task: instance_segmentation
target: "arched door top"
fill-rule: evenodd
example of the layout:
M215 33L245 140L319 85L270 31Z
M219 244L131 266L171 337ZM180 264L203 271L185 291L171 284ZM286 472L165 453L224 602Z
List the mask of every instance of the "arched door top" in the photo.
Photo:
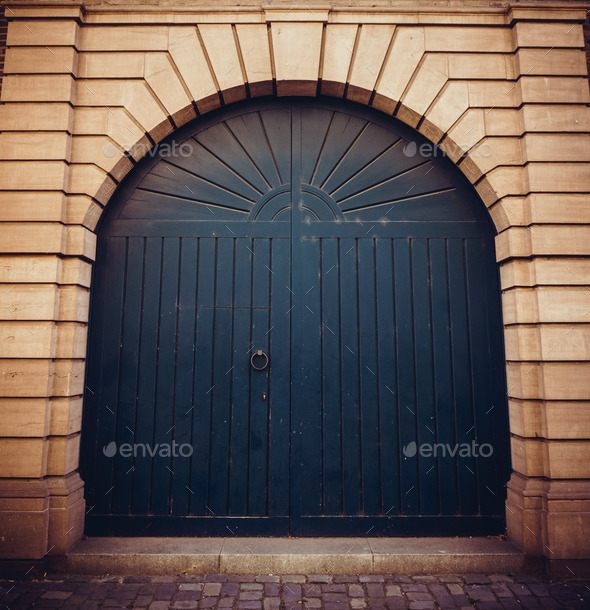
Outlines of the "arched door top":
M417 223L429 222L462 224L462 231L495 231L486 209L474 188L444 153L420 134L395 119L353 103L301 98L240 103L214 112L181 128L155 147L147 158L134 169L120 188L103 224L111 226L116 218L131 230L147 230L147 223L155 221L208 222L251 220L265 218L285 221L288 216L280 211L288 204L292 180L308 203L310 221L327 220ZM294 137L299 140L298 152L292 150ZM302 155L296 164L292 163L292 154Z

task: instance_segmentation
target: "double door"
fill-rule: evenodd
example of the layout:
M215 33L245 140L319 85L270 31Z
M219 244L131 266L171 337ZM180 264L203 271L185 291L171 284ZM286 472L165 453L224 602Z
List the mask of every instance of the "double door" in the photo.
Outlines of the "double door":
M502 490L507 468L506 426L501 332L493 242L489 225L467 208L474 194L437 165L430 178L423 160L404 158L403 145L410 136L400 126L375 123L357 110L298 101L226 115L193 130L187 140L195 148L189 157L157 159L120 193L101 230L94 280L83 441L83 469L87 488L88 532L147 535L374 535L492 533L502 528ZM405 175L415 173L417 202L401 205L384 188L406 190ZM227 131L244 152L231 163ZM258 130L265 138L247 138ZM254 166L249 175L244 157Z

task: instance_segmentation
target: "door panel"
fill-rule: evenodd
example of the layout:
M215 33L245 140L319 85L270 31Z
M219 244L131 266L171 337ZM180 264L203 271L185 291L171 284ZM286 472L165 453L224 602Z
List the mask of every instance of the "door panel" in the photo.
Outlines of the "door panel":
M502 510L491 491L500 485L494 462L457 454L473 443L494 447L498 432L493 410L502 400L501 387L492 387L489 363L501 347L500 339L487 334L485 291L481 291L481 278L493 261L493 253L476 240L416 239L411 240L303 238L300 244L304 301L301 344L302 362L301 408L294 405L300 437L298 453L304 488L297 531L332 531L328 517L362 515L367 529L393 533L419 533L424 515L448 515L494 515ZM412 453L411 444L437 446L443 458ZM459 301L464 304L452 318L449 310ZM445 528L462 527L447 520Z
M83 475L87 484L88 533L184 535L413 535L494 533L502 530L504 486L508 472L506 406L498 280L491 221L471 186L444 157L419 155L421 136L391 119L351 105L305 99L264 102L221 111L179 130L175 137L183 154L145 160L120 188L101 227L94 279L83 436ZM269 356L269 367L255 371L249 359L260 349ZM473 455L474 445L493 448L488 457Z
M213 534L229 533L222 521L236 533L243 528L244 517L286 517L289 479L283 475L289 464L289 340L289 320L285 313L290 307L290 250L288 239L167 238L117 237L104 241L102 254L121 270L114 282L109 273L96 278L103 308L104 332L94 358L102 363L102 384L96 397L93 421L98 439L113 439L118 449L112 456L100 444L87 460L87 467L94 467L92 505L96 515L134 516L132 532L169 531L157 518L181 517L185 525L172 525L170 531L207 531ZM269 384L270 368L256 372L249 363L252 351L261 349L269 354L271 343L277 359L276 375ZM124 519L116 522L96 517L93 528L119 533L131 525ZM288 532L279 518L271 527L275 533ZM115 314L121 318L121 324L111 324ZM271 304L277 312L271 320ZM186 523L186 515L198 518ZM90 374L87 382L96 383Z

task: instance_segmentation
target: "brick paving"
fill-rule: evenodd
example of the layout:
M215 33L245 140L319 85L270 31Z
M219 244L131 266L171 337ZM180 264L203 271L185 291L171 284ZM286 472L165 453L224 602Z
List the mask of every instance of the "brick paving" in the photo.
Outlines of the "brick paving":
M143 608L151 610L209 608L249 610L348 609L377 608L391 609L472 608L482 609L553 608L557 609L590 608L590 584L555 582L531 575L507 575L385 576L367 575L353 576L313 574L284 576L266 575L197 575L129 577L115 576L98 577L75 575L48 576L43 580L0 580L0 610L14 610L28 608L79 608L85 610L101 608Z

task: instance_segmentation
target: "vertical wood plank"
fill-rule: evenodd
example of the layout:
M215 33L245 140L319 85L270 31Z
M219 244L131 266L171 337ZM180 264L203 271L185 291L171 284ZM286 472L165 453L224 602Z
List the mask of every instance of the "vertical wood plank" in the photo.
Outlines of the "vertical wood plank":
M273 239L271 249L271 282L270 305L271 325L269 358L270 356L269 411L270 434L269 445L269 516L285 516L289 514L290 421L291 415L290 395L288 391L291 381L291 343L290 339L291 323L291 315L286 313L291 309L291 245L288 239Z
M401 452L399 440L399 416L397 400L398 392L396 374L396 324L394 302L393 239L377 239L375 247L376 266L375 270L377 279L376 286L377 320L378 337L377 344L377 362L379 389L380 463L380 474L382 505L382 514L393 516L399 513L400 509L399 499L400 471L399 465Z
M96 442L90 445L87 451L88 461L92 465L93 483L93 494L90 498L96 513L109 513L112 497L111 492L115 459L106 448L110 442L116 442L116 385L118 381L118 364L121 329L120 308L123 300L124 282L124 267L120 262L124 260L126 248L124 239L111 238L102 240L98 250L103 254L105 263L97 278L97 286L100 291L97 306L93 311L93 321L96 325L96 341L90 344L90 348L86 386L92 402L88 405L86 422L91 417L92 423L88 427L88 435L92 430L96 435ZM117 318L111 323L111 317L116 313Z
M234 299L235 307L233 325L233 352L232 369L227 377L231 376L233 390L231 400L231 434L230 457L229 504L230 514L246 516L248 508L248 467L250 382L251 373L249 360L251 351L251 311L252 287L253 242L249 239L236 239L234 256L235 264L235 280Z
M361 452L359 386L358 306L357 278L358 270L358 247L356 239L344 238L340 240L339 260L340 280L340 334L342 347L340 369L342 405L342 430L343 512L350 515L359 514L361 509Z
M338 239L323 239L321 247L321 269L322 353L321 357L323 365L322 386L323 393L322 400L323 419L322 424L324 432L323 445L323 505L324 515L340 515L342 510L342 498L343 472L342 468L341 395L340 363L342 356L342 347L340 341L339 272Z
M473 429L467 436L470 442L474 442L479 446L486 444L494 445L491 410L493 406L492 398L493 394L490 363L490 353L491 345L488 330L488 310L486 296L485 273L483 245L479 240L467 239L465 243L467 288L468 296L471 350L471 363L473 414ZM496 493L494 489L495 471L493 461L480 455L478 450L478 457L473 457L470 461L477 480L478 508L480 514L494 514L497 506Z
M143 312L141 326L138 383L138 403L141 407L141 417L138 417L136 425L136 437L139 442L154 445L154 420L155 408L158 334L160 307L160 295L162 252L162 238L146 238L145 243L145 253L143 265L143 295L142 308ZM133 509L136 514L145 514L150 511L151 499L152 460L142 458L135 463L133 494Z
M268 419L269 414L268 399L264 401L262 395L269 393L268 380L269 368L259 371L251 369L249 456L249 515L266 516L268 508ZM252 350L248 357L259 349L268 354L269 350L269 321L270 275L270 239L255 239L254 244L252 301Z
M173 474L171 495L172 499L171 513L177 515L187 515L189 510L190 497L193 493L190 487L190 470L192 453L187 457L188 450L186 446L180 451L181 446L188 445L194 453L192 430L194 405L193 386L193 372L195 364L195 348L196 296L198 257L198 238L183 238L180 245L180 279L178 309L178 335L174 416L174 432L173 437L176 444L178 457L173 459Z
M455 403L455 433L458 443L467 442L474 426L472 410L470 347L469 326L469 313L468 309L463 239L448 239L448 274L450 313L452 340L451 352ZM461 514L470 515L477 514L477 486L473 464L457 459L458 502Z
M127 254L125 262L126 271L125 292L123 306L123 314L119 372L121 380L117 407L117 427L120 438L119 445L123 443L134 445L138 442L136 436L138 381L139 351L143 274L138 271L143 269L143 238L128 238ZM129 455L119 453L115 460L115 480L122 482L113 489L113 512L124 514L131 514L131 502L135 462L144 459L140 453L135 459L133 454Z
M493 467L493 471L490 475L493 483L488 486L493 490L501 490L493 494L493 499L489 506L490 514L502 514L505 510L503 488L510 475L510 433L508 420L506 374L504 346L504 336L502 332L501 301L499 270L496 262L494 244L488 241L484 244L483 257L483 276L487 279L485 287L485 300L487 307L487 316L489 351L489 369L492 386L490 398L491 406L483 415L483 425L489 427L493 432L493 457L487 458ZM478 419L478 426L482 425L482 421Z
M300 345L294 344L293 349L299 350L302 363L301 376L301 394L299 412L302 420L300 432L300 455L296 457L300 462L303 475L303 486L301 490L301 510L303 515L322 515L322 504L323 438L324 434L321 409L322 397L322 382L323 364L321 360L321 326L322 312L321 307L320 240L303 238L299 241L301 272L301 283L294 287L294 291L303 293L303 306L300 311L293 311L299 318L303 329Z
M174 386L176 358L178 285L179 285L179 265L180 243L178 238L163 238L162 266L158 339L158 357L156 379L156 397L153 444L164 445L171 444L173 439L173 424ZM165 515L170 514L170 491L173 474L171 454L159 449L152 461L152 499L151 508L154 514Z
M431 327L430 285L431 281L428 257L428 239L413 239L411 245L414 333L415 347L416 406L417 428L416 441L419 447L423 444L434 444L436 440L435 434L432 342ZM418 479L420 514L431 515L438 513L435 467L436 457L423 457L419 452L415 457L418 467Z
M193 419L193 435L194 451L192 456L190 489L195 493L191 497L191 515L212 515L212 511L208 504L210 500L209 491L211 414L213 384L213 342L216 248L215 238L203 238L199 240L198 262L196 342L195 368L193 372L194 396L195 407L192 411Z
M447 278L448 272L446 239L430 239L429 257L431 269L431 295L434 372L436 441L453 447L457 442L454 426L454 400L452 382L453 377L452 368L449 299ZM440 514L457 514L457 501L456 458L448 457L436 461L435 470L432 474L438 479L438 506Z
M378 338L376 324L376 275L374 244L372 239L365 238L358 241L359 345L360 407L361 440L362 452L362 510L365 515L377 515L381 513L381 488L379 479L380 465L380 443L378 382L377 347Z
M418 513L418 496L417 461L415 455L409 457L403 452L406 447L406 453L411 454L411 443L417 443L416 389L414 359L415 357L413 323L412 283L409 239L395 239L394 244L394 277L395 311L397 339L397 376L400 440L402 451L401 456L400 491L400 507L402 514L410 515Z
M209 474L210 509L216 514L228 514L228 484L230 449L229 444L232 386L228 373L231 369L233 324L234 254L234 238L218 238L216 242L215 288L214 332L213 337L213 378L211 422L211 441L210 456L212 467Z

